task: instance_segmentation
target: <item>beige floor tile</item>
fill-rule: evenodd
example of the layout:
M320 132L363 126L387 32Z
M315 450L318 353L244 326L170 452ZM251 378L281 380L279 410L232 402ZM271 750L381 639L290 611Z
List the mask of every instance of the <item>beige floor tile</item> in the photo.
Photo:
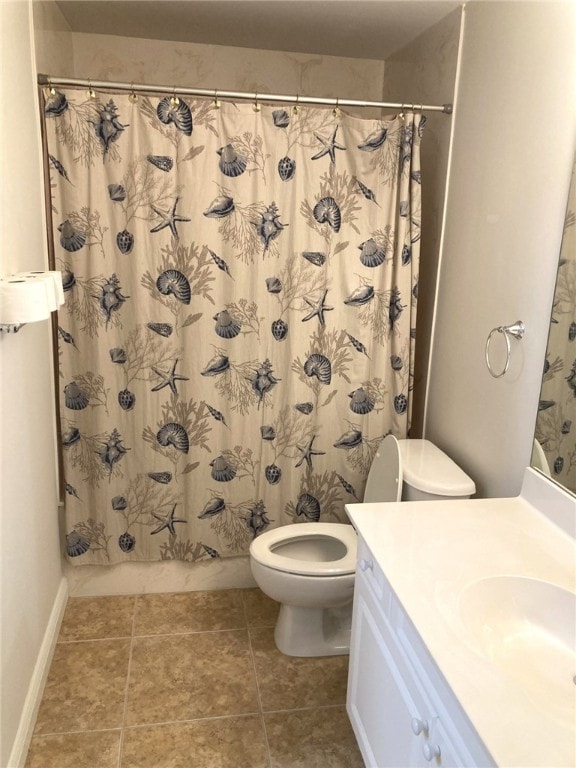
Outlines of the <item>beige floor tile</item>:
M262 592L259 588L242 590L242 594L247 620L248 627L271 627L275 626L278 614L280 608L280 604L270 598Z
M197 632L244 628L246 625L244 615L241 590L223 590L221 591L211 591L142 595L137 598L134 631L134 635L172 634L187 632Z
M205 717L253 713L258 711L258 703L248 638L245 630L134 638L127 708L127 725L149 724L179 721Z
M250 635L263 711L293 709L305 707L319 707L345 703L348 665L348 656L337 656L313 658L304 658L290 657L280 653L275 646L272 628L250 629Z
M111 596L109 597L92 597L70 598L67 604L59 635L58 642L123 637L130 637L132 633L132 626L135 600L135 596Z
M271 768L363 768L363 762L350 724L344 707L329 707L331 708L265 714L264 718L271 758Z
M25 768L115 768L118 764L118 759L120 740L120 730L113 731L85 732L80 733L37 736L33 737L26 762Z
M203 720L187 723L126 729L125 733L121 768L219 768L268 768L269 764L263 728L260 717L256 716Z
M71 643L61 643L57 644L38 714L35 734L116 728L121 727L131 639L110 639Z

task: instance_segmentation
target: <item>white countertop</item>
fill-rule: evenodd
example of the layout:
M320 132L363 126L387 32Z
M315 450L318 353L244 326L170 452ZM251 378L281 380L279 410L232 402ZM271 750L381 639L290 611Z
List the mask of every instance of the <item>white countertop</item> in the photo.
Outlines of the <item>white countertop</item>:
M566 687L535 688L527 667L525 680L494 665L490 659L477 650L461 621L459 605L466 587L481 579L506 574L537 579L554 584L573 593L576 588L575 541L521 497L501 499L354 504L345 507L358 532L367 543L394 591L483 742L499 766L571 768L576 764L576 688L571 679L566 679ZM565 621L576 621L570 610Z

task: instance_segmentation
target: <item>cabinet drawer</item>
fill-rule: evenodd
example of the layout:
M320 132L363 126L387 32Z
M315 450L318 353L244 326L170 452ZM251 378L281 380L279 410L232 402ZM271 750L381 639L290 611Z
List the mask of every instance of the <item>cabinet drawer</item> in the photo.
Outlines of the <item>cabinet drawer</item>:
M376 559L364 540L360 537L358 541L357 570L357 578L361 578L368 590L372 595L385 615L389 616L391 590L381 568Z

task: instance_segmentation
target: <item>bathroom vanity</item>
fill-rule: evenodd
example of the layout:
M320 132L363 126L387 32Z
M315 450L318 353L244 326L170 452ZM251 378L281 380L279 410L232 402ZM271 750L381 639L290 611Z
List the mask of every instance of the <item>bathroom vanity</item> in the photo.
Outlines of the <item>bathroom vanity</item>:
M542 495L547 495L532 469L519 498L347 505L347 512L359 535L347 708L367 768L426 766L497 766L573 768L576 762L576 600L575 539L539 510ZM553 507L571 526L576 517L575 500L567 495Z

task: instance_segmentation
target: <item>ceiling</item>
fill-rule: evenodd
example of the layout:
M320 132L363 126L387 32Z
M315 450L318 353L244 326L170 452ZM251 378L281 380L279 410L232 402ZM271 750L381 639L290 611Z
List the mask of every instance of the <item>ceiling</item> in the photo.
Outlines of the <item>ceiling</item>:
M252 48L384 60L463 3L453 0L56 0L72 31Z

